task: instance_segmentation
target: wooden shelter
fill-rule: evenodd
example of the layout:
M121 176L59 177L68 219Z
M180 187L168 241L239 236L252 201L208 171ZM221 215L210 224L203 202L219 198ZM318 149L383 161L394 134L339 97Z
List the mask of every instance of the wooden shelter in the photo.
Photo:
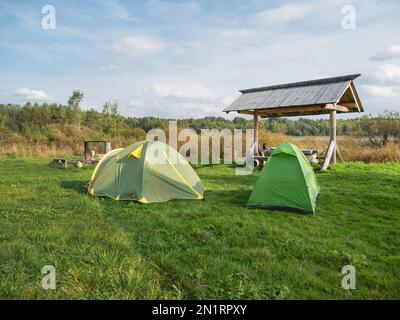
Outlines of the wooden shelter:
M105 154L111 151L112 150L111 146L111 142L106 140L93 140L89 141L84 141L84 158L85 162L91 162L92 160L90 148L90 144L95 143L99 143L103 144L103 154Z
M258 154L258 122L259 118L313 115L330 114L330 138L329 143L323 164L321 168L323 170L327 168L330 161L336 163L336 154L338 150L336 143L336 113L363 112L364 110L354 84L354 80L361 74L352 74L343 76L283 84L250 89L240 90L242 95L222 111L228 113L234 111L243 114L253 115L254 121L254 136L255 154Z

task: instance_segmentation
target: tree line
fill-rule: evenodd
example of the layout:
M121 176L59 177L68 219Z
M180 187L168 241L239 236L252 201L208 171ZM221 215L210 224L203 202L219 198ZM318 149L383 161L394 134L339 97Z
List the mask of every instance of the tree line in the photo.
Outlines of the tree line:
M168 128L168 122L176 119L169 119L154 117L126 117L120 114L117 101L106 101L101 112L94 109L82 110L80 106L84 96L82 92L74 90L66 105L54 103L27 103L23 105L9 104L0 104L0 139L4 140L11 135L44 136L51 140L52 128L62 131L72 126L78 132L82 130L90 131L99 138L127 138L131 137L144 138L146 132L154 128ZM364 116L354 119L338 119L337 128L337 135L358 135L367 137L375 144L384 144L387 140L400 138L400 113L387 111L376 117ZM329 119L317 119L301 118L294 120L286 118L269 118L262 121L260 125L264 126L267 131L292 136L329 136ZM177 119L179 128L192 128L198 132L202 129L245 129L252 128L253 122L241 117L237 117L231 120L220 117L203 117L205 118Z

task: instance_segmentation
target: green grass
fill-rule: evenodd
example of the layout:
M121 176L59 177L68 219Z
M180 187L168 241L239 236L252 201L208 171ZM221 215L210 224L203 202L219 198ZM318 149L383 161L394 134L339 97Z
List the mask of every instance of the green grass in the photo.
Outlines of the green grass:
M315 216L247 209L245 205L258 173L251 176L235 176L233 166L200 166L197 170L207 188L205 201L172 201L165 203L143 205L133 202L123 202L86 196L85 185L94 167L85 169L69 168L65 170L50 165L51 159L27 159L1 157L0 162L0 298L91 299L149 299L153 298L200 299L333 299L400 298L400 164L340 163L317 177L322 188ZM341 288L341 268L347 264L355 265L357 272L357 290L345 290ZM57 290L45 290L41 288L41 268L45 265L55 265L57 273Z

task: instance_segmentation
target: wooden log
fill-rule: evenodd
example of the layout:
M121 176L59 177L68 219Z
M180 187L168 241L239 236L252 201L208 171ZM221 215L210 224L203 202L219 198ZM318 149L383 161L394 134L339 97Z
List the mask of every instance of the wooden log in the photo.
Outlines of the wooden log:
M84 158L85 162L89 162L91 158L90 154L89 145L89 141L85 141L84 144Z
M350 110L345 106L344 106L336 104L326 104L324 108L325 109L330 110L334 111L332 110L343 112L347 112Z
M358 107L357 106L355 102L340 102L340 106L347 107L345 108L349 108L353 109Z
M355 103L359 112L361 112L362 108L360 99L359 98L358 94L354 85L353 81L351 81L350 85L350 89L353 95Z
M318 162L318 153L313 153L313 154L306 156L309 161L309 162L317 164Z
M270 117L268 116L277 117L288 115L297 115L314 114L318 114L329 113L329 110L323 108L325 105L313 105L311 106L288 107L282 107L268 108L256 110L244 110L238 111L239 113L253 115L256 113L260 116L265 117Z
M112 150L111 146L111 142L110 141L106 141L105 144L105 149L104 147L105 154L106 154Z
M330 113L330 141L334 141L334 148L331 161L334 163L336 163L336 110L332 110Z
M237 113L253 115L257 112L258 116L263 118L270 117L293 116L309 115L326 114L330 113L330 111L335 110L339 112L348 112L350 111L347 106L340 103L341 104L327 104L309 105L305 105L289 107L277 107L261 109L253 110L241 110Z
M303 149L300 151L302 151L304 155L308 156L309 155L317 154L318 156L318 150L314 149Z
M255 110L254 113L253 118L254 134L254 138L253 136L254 144L254 154L255 156L258 155L258 114Z
M324 160L320 169L320 171L323 171L327 169L331 160L333 154L334 148L335 150L336 141L332 140L330 140L327 151L326 152Z
M68 164L68 160L64 158L55 158L54 161L57 161L59 164L65 168L67 168Z

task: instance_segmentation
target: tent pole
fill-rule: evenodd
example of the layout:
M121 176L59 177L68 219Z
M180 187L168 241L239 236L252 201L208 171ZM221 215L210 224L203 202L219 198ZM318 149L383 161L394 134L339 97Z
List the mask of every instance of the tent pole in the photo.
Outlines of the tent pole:
M253 116L254 116L253 120L254 132L254 155L257 156L258 154L258 114L255 110Z
M334 110L330 112L330 141L334 141L334 149L332 155L332 163L336 163L336 123L336 110Z

